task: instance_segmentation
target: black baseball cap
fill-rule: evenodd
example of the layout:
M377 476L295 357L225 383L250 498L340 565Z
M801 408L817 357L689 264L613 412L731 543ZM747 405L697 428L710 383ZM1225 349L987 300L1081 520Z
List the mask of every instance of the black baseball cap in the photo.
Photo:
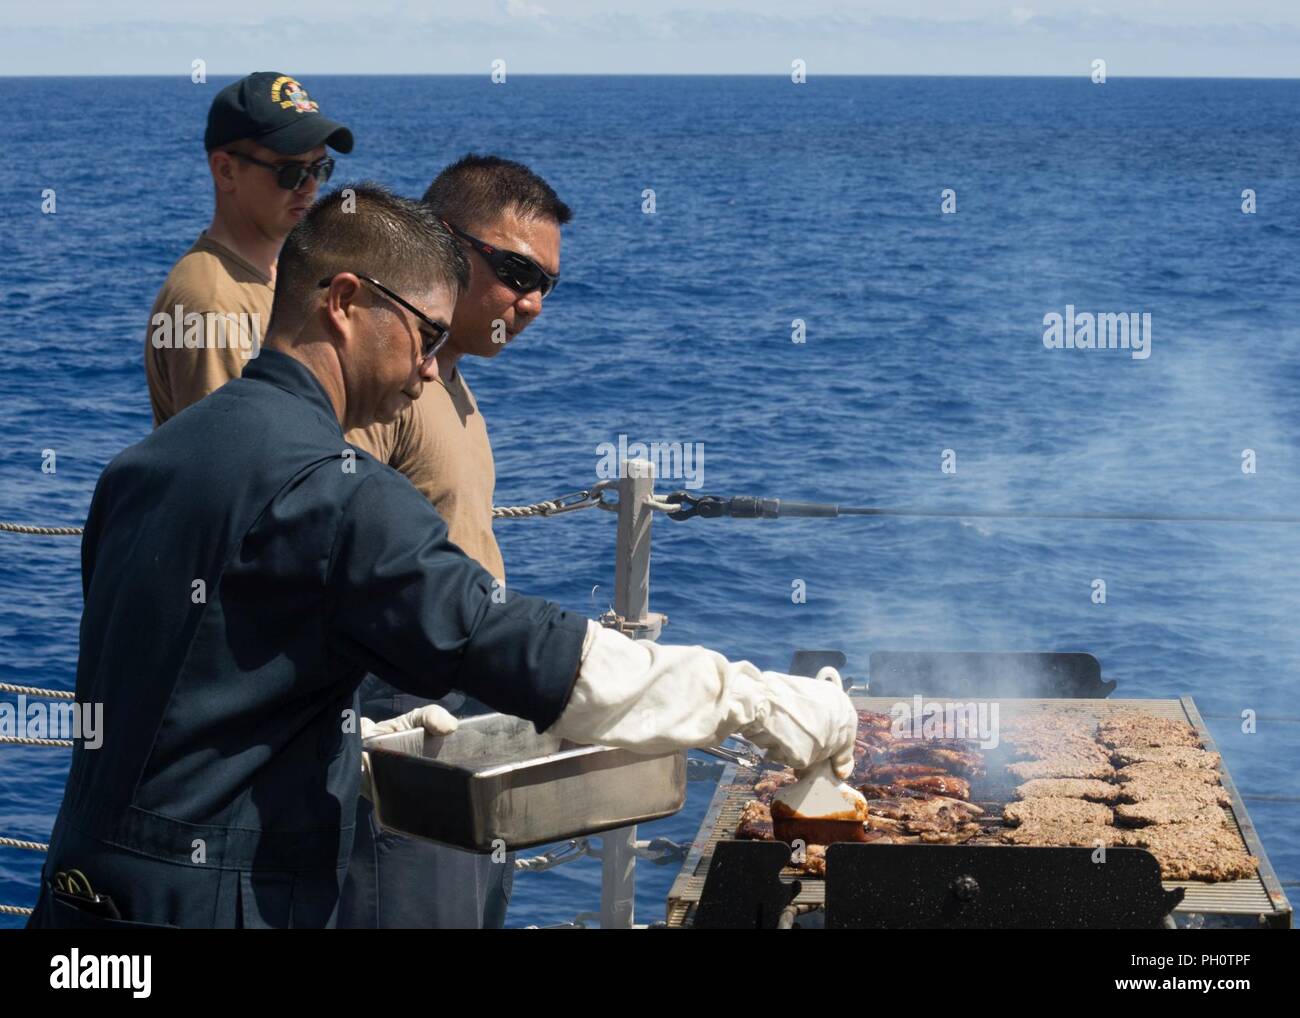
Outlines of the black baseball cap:
M205 149L209 151L234 141L247 138L284 155L301 153L325 144L345 154L351 151L354 143L352 134L348 128L321 115L317 104L297 79L277 72L255 72L222 89L214 99L209 111L205 137Z

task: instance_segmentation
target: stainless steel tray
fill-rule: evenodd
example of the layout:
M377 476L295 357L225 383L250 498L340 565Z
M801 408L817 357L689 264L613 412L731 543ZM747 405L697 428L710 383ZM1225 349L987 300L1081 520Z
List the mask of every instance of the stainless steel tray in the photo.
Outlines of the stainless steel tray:
M534 731L532 723L508 715L490 714L462 719L458 730L449 736L431 737L421 730L378 736L367 741L375 792L375 814L380 824L391 830L484 854L503 847L514 850L657 819L680 811L686 796L686 754L647 756L620 749L584 746Z

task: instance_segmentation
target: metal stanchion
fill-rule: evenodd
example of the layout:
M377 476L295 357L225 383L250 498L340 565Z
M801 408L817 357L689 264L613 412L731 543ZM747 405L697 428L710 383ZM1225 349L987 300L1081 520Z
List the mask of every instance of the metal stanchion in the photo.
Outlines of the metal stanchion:
M653 512L646 504L654 489L654 465L644 459L623 462L619 490L614 613L601 620L605 625L619 629L633 638L656 639L663 624L663 617L649 613L649 572L651 549L651 528ZM602 837L602 891L600 924L603 929L632 928L634 921L636 826L605 833Z

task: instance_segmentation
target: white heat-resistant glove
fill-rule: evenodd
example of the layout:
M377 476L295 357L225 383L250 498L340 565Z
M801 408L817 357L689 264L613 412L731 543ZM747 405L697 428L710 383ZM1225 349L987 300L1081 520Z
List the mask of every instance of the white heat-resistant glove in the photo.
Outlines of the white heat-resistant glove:
M748 662L730 662L722 655L699 646L676 646L637 641L590 621L578 675L566 709L548 731L581 743L610 745L651 753L715 745L738 734L768 751L766 757L801 770L828 760L841 779L852 774L857 714L834 669L824 668L815 680L760 670Z
M459 720L439 705L428 704L382 722L377 723L366 717L360 718L360 732L363 742L372 737L423 728L424 733L437 736L450 734L458 728ZM360 792L364 797L373 801L373 787L368 752L362 751L362 777Z

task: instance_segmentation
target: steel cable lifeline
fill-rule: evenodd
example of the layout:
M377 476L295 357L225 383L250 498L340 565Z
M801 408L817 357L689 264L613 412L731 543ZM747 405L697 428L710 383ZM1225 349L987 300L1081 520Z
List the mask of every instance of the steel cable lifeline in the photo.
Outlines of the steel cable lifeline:
M1127 513L1022 511L1007 509L931 509L923 507L887 507L843 506L836 503L817 503L751 496L724 496L697 494L680 490L668 494L663 501L674 505L668 518L678 521L700 518L835 518L844 516L922 518L973 518L1001 520L1036 520L1147 522L1194 522L1300 524L1300 516L1276 515L1247 517L1224 514L1179 514L1136 512Z

